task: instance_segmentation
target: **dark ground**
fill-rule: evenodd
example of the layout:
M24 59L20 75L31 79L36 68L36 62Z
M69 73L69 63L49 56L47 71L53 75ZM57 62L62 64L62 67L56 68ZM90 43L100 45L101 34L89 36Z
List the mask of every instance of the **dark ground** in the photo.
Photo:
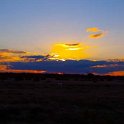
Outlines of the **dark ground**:
M46 74L42 75L38 74L2 74L1 72L0 77L0 124L124 124L124 85L123 80L124 82L124 77L95 76L91 74L86 76L82 75L58 75Z

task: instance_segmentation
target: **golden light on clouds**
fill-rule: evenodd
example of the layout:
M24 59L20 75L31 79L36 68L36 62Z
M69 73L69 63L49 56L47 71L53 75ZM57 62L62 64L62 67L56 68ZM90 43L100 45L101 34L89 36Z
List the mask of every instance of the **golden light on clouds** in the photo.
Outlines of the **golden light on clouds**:
M88 57L88 53L87 55L86 51L89 47L90 46L86 46L80 43L72 44L56 43L58 44L54 44L53 46L50 54L52 57L51 59L67 60L69 59L78 60L83 59Z
M23 55L26 55L28 53L24 51L13 50L9 49L0 49L0 62L11 62L24 61L24 59L20 57Z
M47 72L43 70L23 70L11 69L6 69L8 70L6 70L1 71L0 69L0 72L4 72L15 73L34 73L39 74L37 73L41 74Z
M20 56L12 55L8 53L1 53L0 56L0 62L11 62L22 61L22 58Z
M105 36L105 31L104 31L97 27L89 27L91 28L87 28L86 31L90 33L88 37L91 39L97 39L101 38Z

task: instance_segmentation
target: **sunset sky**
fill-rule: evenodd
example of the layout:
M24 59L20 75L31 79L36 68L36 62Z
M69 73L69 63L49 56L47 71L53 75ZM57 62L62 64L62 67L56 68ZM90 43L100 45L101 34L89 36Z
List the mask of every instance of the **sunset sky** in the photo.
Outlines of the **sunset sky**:
M86 60L84 59L95 60L120 59L124 59L124 12L124 0L1 0L0 3L0 62L24 62L28 62L33 60L34 58L25 58L26 55L40 56L42 57L36 61L41 61L43 57L45 60L47 57L52 60L58 59L63 61L68 59L77 60ZM4 69L4 64L0 68ZM45 59L44 55L48 55ZM122 72L123 70L117 70Z
M92 47L88 51L91 58L99 58L97 59L106 58L123 58L124 40L123 33L124 35L124 13L123 15L124 9L124 0L1 0L0 3L0 49L12 49L28 51L42 53L49 53L53 44L58 43L74 43L79 42ZM106 36L99 39L92 39L88 38L89 33L85 30L90 27L98 27L106 32Z

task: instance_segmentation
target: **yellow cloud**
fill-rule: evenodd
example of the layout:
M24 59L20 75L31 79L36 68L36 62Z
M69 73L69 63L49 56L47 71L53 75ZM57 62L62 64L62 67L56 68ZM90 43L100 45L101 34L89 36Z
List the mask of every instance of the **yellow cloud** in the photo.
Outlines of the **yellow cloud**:
M92 28L87 28L86 31L90 33L88 37L92 39L98 39L103 37L104 35L105 37L105 31L102 30L97 27L90 27Z
M97 32L102 31L100 29L96 27L91 27L93 28L87 28L86 31L89 32Z

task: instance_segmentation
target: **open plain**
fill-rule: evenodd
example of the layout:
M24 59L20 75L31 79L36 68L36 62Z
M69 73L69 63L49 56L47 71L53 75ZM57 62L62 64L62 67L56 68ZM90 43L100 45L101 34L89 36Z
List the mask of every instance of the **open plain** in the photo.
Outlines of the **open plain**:
M101 76L91 75L93 74L85 75L79 75L57 74L21 74L5 73L1 73L0 76L0 123L3 124L62 124L118 124L124 124L124 85L123 80L124 82L124 77Z

